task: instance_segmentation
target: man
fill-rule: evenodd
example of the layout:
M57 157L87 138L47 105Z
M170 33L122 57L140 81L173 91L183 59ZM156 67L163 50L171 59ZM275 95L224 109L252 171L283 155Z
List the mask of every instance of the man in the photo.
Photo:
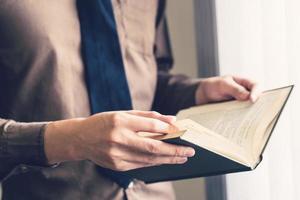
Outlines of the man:
M161 36L164 20L163 13L165 1L153 0L53 0L23 1L1 0L0 5L0 118L0 174L3 190L3 199L162 199L175 199L170 183L145 184L137 180L127 179L117 172L136 168L164 164L181 164L194 154L194 150L188 147L177 146L150 139L139 137L136 133L140 131L165 133L171 128L175 118L167 114L174 114L180 109L194 105L235 98L241 100L256 100L259 94L256 84L250 80L232 76L216 77L200 80L191 80L187 77L171 75L168 71L171 62L169 53Z

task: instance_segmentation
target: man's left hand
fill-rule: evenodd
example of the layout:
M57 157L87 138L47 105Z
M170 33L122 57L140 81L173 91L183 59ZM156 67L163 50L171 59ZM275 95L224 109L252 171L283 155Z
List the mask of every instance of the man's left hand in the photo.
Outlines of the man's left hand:
M196 92L196 104L201 105L199 104L204 104L212 102L224 101L225 100L236 99L242 101L251 100L249 101L255 102L260 96L261 92L257 83L249 79L233 76L217 76L219 77L214 77L202 79Z

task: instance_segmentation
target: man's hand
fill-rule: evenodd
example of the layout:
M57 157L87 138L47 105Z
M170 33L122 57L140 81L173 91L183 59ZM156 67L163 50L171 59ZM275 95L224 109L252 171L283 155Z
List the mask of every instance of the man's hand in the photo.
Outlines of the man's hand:
M141 137L137 133L141 131L155 133L166 133L173 128L171 125L175 117L162 115L156 112L140 111L121 111L119 112L108 112L97 114L85 119L75 119L59 121L48 124L45 134L45 150L49 163L53 163L65 161L80 160L90 160L98 165L115 170L122 171L149 166L165 164L180 164L186 162L188 157L194 156L195 152L192 148L174 145L148 138Z
M220 101L226 100L235 99L243 101L246 100L250 100L254 102L260 97L261 92L258 86L254 81L247 79L239 77L231 76L222 76L218 77L213 77L201 80L200 84L196 92L196 104L203 104Z

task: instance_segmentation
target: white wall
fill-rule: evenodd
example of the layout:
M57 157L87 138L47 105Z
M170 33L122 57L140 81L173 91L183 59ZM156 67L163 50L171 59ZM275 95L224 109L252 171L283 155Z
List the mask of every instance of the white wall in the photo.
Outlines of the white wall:
M268 145L261 164L254 172L240 173L227 176L228 196L228 200L293 200L300 199L300 158L299 154L300 150L300 129L299 125L300 97L299 85L300 81L300 11L300 0L243 0L239 1L233 0L216 0L217 8L217 16L220 64L220 70L222 74L237 74L255 79L261 83L264 88L269 88L286 85L291 83L296 84L292 97L283 113Z
M190 0L186 1L178 0L172 0L168 1L167 14L170 34L173 52L175 60L174 73L181 73L186 74L193 77L197 77L197 68L196 45L195 29L194 14L194 9L193 7L194 1ZM178 200L205 200L205 190L204 179L193 179L174 182L174 186L176 194Z

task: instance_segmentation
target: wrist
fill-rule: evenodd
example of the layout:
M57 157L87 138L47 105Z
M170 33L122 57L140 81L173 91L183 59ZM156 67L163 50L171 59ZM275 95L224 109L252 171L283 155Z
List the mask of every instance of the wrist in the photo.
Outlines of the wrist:
M205 104L209 102L205 89L206 85L205 87L206 83L205 80L201 80L199 83L198 87L196 91L195 97L195 101L197 105Z
M44 138L44 145L46 157L49 164L53 164L61 162L69 161L82 160L84 156L81 156L80 152L77 147L75 140L79 124L83 119L72 119L70 120L64 120L52 122L46 125L45 129Z

